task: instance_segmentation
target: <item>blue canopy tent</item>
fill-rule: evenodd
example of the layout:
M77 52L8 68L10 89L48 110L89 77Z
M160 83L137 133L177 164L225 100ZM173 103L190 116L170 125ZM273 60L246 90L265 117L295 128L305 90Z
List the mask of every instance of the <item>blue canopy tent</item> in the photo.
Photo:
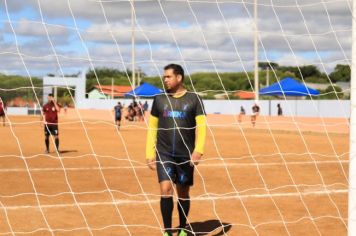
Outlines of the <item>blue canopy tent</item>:
M162 90L148 83L144 82L138 87L133 90L126 93L125 92L125 97L131 97L129 96L138 97L152 97L158 94L162 93Z
M308 87L292 78L288 77L287 77L271 85L260 90L259 93L260 95L281 96L285 95L286 96L306 96L310 95L314 96L319 95L320 92L314 89Z

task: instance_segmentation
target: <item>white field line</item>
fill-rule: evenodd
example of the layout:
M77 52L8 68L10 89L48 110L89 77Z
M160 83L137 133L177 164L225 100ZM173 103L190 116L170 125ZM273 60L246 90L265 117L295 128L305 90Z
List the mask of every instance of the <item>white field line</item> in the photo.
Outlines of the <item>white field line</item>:
M216 167L221 167L225 166L232 167L241 167L260 166L264 167L273 166L285 166L285 163L279 162L270 162L268 163L231 163L223 164L219 163L215 164L201 164L197 166L198 168L205 167L209 168ZM113 166L101 167L101 168L93 166L94 167L65 167L66 171L78 171L103 170L108 170L127 169L131 169L134 167L128 166ZM29 168L30 171L37 172L46 172L59 171L63 171L63 168ZM332 164L349 163L349 160L343 160L339 161L316 161L317 165ZM287 165L315 165L315 161L297 161L295 162L287 162ZM28 170L23 168L8 168L6 169L0 169L0 172L23 172ZM147 166L135 166L134 169L147 169Z
M238 195L219 197L215 197L211 196L207 197L201 197L191 198L191 201L211 201L212 199L217 200L232 200L253 198L258 199L262 198L279 197L297 197L301 195L304 196L310 196L332 194L347 194L349 189L340 189L338 190L316 191L306 191L299 193L294 192L292 193L283 193L261 194L256 194ZM51 208L61 208L83 206L83 207L102 206L122 205L129 204L133 204L137 205L138 204L159 203L160 199L152 199L148 201L144 200L145 201L139 200L117 200L114 202L109 201L101 202L82 202L75 204L68 203L64 204L42 204L41 207L42 209L46 208L50 209ZM18 205L16 206L4 206L5 210L9 210L38 209L39 207L35 205Z

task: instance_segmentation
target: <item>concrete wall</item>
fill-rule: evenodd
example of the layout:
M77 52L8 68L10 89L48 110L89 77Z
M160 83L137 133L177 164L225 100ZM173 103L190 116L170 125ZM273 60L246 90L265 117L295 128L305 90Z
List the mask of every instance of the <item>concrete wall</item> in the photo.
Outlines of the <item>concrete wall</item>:
M81 74L77 77L43 77L43 99L44 103L47 102L47 97L49 93L52 93L52 88L57 87L74 87L75 91L75 100L77 101L81 101L85 99L85 88L86 72L84 69Z
M5 110L7 116L8 115L28 115L28 108L26 107L7 107L6 112Z
M315 117L329 117L350 118L350 100L261 100L259 104L261 108L261 115L277 115L277 104L280 103L283 110L283 115L288 116ZM240 111L240 106L244 107L247 114L251 114L254 101L248 100L204 100L205 111L209 114L238 114ZM132 102L132 99L109 99L105 100L99 99L86 99L81 101L80 106L83 109L113 109L114 105L119 101L126 106ZM151 107L153 99L141 99L142 104L147 100L150 108Z
M261 108L261 115L277 115L277 103L281 104L284 116L316 117L325 117L350 118L350 100L261 100L259 104ZM239 114L241 105L245 108L247 115L252 113L251 107L252 107L255 101L247 100L204 100L205 111L209 114ZM132 102L132 99L84 99L77 104L80 109L111 110L117 103L119 101L126 106ZM7 112L8 115L28 115L28 108L8 107ZM149 110L152 105L153 99L142 99L140 100L143 104L146 100L149 105Z

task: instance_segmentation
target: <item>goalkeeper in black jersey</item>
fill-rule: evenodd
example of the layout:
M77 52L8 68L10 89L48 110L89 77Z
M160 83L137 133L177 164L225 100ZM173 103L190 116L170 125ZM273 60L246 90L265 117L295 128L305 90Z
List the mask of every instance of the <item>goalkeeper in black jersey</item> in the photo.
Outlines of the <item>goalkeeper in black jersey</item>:
M185 228L190 206L189 190L193 183L194 165L198 164L204 151L205 138L206 134L206 117L202 100L197 94L189 92L183 87L184 71L180 65L174 64L169 64L164 69L164 82L166 93L158 95L154 98L149 123L149 128L147 136L146 155L147 162L150 169L157 169L158 180L160 184L161 199L160 204L161 212L165 229L164 236L168 236L172 235L173 190L175 184L178 196L179 228L178 235L183 236L187 235Z

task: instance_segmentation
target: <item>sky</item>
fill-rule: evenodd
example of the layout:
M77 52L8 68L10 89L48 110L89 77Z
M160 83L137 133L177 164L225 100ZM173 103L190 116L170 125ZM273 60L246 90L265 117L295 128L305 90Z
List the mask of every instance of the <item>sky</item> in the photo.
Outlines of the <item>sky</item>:
M0 73L44 77L47 73L68 74L103 66L123 69L132 67L131 44L132 27L131 13L134 8L135 61L135 65L148 75L158 75L162 73L162 68L169 63L180 63L188 73L201 72L211 72L252 71L254 62L253 45L253 37L255 29L253 0L137 0L133 1L119 0L0 0ZM316 65L323 72L330 73L337 64L350 64L351 54L351 18L352 0L258 0L258 18L259 60L275 62L281 65Z

